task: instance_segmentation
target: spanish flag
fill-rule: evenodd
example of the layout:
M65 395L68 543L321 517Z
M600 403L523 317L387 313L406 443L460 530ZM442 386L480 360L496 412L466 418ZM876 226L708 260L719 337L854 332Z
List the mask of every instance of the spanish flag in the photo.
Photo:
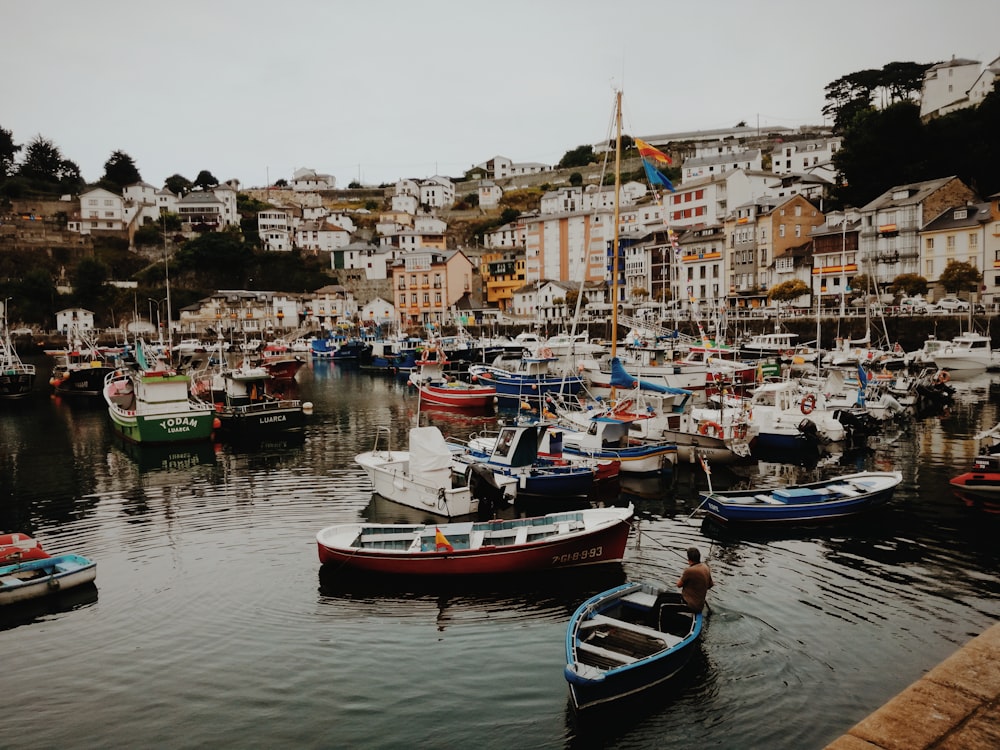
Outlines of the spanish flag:
M452 552L454 551L453 547L442 532L436 526L435 533L435 551L439 551L443 549L448 552Z

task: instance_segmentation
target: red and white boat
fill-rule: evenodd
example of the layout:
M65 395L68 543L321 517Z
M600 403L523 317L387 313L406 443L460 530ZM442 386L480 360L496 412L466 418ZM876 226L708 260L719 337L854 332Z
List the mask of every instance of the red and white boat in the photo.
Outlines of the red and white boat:
M23 561L44 559L50 557L38 541L23 533L0 534L0 565L6 565Z
M953 478L949 482L956 490L967 496L1000 501L1000 423L991 429L978 434L976 438L980 443L980 453L975 456L972 467L964 473Z
M409 376L409 382L418 388L422 401L433 405L466 408L484 408L493 404L496 398L496 386L482 383L465 381L445 374L445 367L450 363L443 351L438 347L433 345L424 349L421 358L414 363L419 368L412 371Z
M382 574L428 576L485 575L539 572L564 568L619 562L623 559L634 511L629 507L590 508L576 511L552 513L540 517L425 525L357 523L335 525L323 529L317 533L318 554L321 564L332 564L356 571Z
M293 352L288 345L273 342L264 346L260 352L260 365L265 368L273 380L279 381L286 381L293 380L298 372L306 363L305 357Z

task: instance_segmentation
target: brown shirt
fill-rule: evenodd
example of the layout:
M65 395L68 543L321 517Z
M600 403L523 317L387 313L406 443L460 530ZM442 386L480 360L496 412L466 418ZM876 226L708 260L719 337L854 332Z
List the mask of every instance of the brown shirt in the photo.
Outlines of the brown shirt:
M695 612L699 612L703 609L708 591L714 584L709 567L704 563L700 562L690 566L684 570L677 584L681 589L681 594L687 606Z

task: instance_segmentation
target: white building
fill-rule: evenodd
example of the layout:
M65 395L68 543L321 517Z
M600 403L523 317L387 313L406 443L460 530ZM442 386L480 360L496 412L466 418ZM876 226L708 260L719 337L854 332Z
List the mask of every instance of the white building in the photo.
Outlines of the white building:
M87 330L93 330L94 326L94 312L81 308L69 308L56 312L56 327L59 333L64 334L70 334L74 329Z
M320 190L334 190L336 187L336 178L331 175L317 173L314 169L306 168L300 168L295 171L292 179L289 184L294 191L301 192L312 192Z
M78 229L81 234L89 234L94 230L115 231L123 231L125 227L124 214L124 201L123 197L102 188L96 188L82 193L80 197L80 216Z
M494 208L498 206L503 196L503 189L491 180L482 180L479 184L477 190L480 208Z
M715 175L724 175L734 170L757 171L762 170L762 155L759 149L750 150L689 158L685 159L681 168L682 177L681 184L686 184L690 181Z
M435 208L444 208L452 206L455 201L455 184L450 180L440 176L434 176L420 183L419 188L419 198L420 204Z
M805 173L822 164L831 162L834 154L842 147L842 138L838 137L826 138L789 142L785 142L775 145L771 153L771 171L778 176L791 173Z
M304 222L295 230L295 243L298 248L312 253L332 251L350 244L351 238L350 232L325 220L320 221Z
M921 95L920 118L925 119L942 115L970 106L969 91L980 76L980 62L975 60L953 58L951 60L932 66L925 71Z

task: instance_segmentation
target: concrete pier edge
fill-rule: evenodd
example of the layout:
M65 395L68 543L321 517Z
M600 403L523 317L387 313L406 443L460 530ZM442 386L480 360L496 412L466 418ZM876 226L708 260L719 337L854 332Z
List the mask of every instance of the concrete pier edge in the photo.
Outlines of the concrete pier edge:
M1000 622L982 633L827 746L825 750L995 750L1000 747Z

